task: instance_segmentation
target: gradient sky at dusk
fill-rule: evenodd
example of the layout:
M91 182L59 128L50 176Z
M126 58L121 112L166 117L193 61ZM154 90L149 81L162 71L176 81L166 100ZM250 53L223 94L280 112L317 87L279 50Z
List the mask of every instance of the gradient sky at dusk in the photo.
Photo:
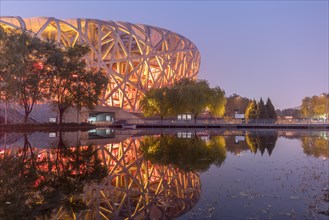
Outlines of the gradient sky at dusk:
M225 90L227 96L236 93L242 96L259 100L261 96L265 101L269 96L276 108L285 108L299 106L303 97L308 96L318 95L329 90L328 61L328 1L169 1L38 1L14 1L0 0L0 16L19 16L24 17L51 16L61 19L79 17L147 24L164 28L178 33L193 41L201 52L201 66L199 74L199 78L208 80L212 86L219 86Z

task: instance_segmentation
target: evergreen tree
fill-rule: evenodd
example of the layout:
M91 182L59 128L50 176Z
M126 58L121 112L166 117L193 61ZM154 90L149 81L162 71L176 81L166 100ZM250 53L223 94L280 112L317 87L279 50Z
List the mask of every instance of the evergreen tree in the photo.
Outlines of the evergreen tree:
M268 114L268 118L276 120L277 116L275 109L270 99L268 98L266 103L266 107Z
M262 99L263 98L261 98L257 105L257 112L256 110L257 119L267 119L268 117L268 112L266 107Z

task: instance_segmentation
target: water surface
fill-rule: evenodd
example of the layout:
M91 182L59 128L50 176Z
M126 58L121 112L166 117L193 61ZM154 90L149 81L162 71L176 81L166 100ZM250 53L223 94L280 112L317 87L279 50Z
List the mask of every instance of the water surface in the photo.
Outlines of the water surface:
M55 218L60 219L122 219L126 218L179 219L329 219L329 160L328 131L289 131L267 130L232 131L218 130L122 130L98 129L87 132L9 133L0 133L0 218L11 219Z

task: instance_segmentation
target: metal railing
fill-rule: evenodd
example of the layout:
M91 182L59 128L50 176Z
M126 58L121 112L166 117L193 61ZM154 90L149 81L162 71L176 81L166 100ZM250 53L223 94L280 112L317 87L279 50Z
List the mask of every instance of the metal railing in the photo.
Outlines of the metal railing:
M157 118L150 118L130 119L128 118L124 119L119 120L125 120L126 124L147 125L183 125L181 126L188 125L211 125L230 124L234 125L235 124L274 124L281 125L287 124L291 125L310 124L329 124L326 120L306 118L304 119L281 119L276 121L264 119L248 120L229 118L200 118L195 121L194 119L188 120L179 120L175 118L167 118L162 120Z

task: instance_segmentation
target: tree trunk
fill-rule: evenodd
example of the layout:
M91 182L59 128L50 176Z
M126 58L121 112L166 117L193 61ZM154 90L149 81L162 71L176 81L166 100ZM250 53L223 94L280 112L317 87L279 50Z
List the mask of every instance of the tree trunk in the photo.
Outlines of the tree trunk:
M26 103L24 106L25 115L24 119L24 123L27 124L28 122L30 112L31 114L32 107L30 110L29 107Z
M59 124L62 125L63 119L64 110L60 109L59 110Z
M197 114L194 114L194 121L196 125L197 122Z
M26 125L28 123L29 115L29 113L25 111L24 122Z
M59 137L58 146L56 147L61 148L63 148L65 145L63 139L62 131L60 129L59 131Z

